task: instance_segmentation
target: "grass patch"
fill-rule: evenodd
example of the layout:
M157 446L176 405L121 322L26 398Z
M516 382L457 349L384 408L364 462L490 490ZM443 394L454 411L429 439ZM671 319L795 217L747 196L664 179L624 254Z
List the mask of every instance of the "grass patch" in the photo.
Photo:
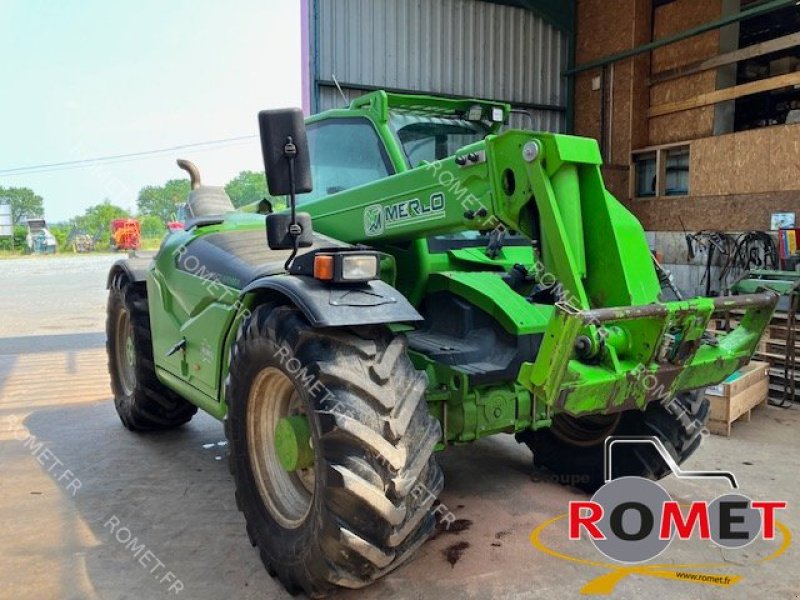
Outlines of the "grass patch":
M111 254L113 252L108 245L98 245L93 252L81 253L75 253L71 245L64 248L59 248L58 252L54 254L30 254L26 253L24 248L18 248L14 250L6 249L0 249L0 260L26 258L35 258L39 259L43 258L63 256L89 256L97 254ZM142 239L140 243L140 251L153 251L158 250L163 238L153 238L151 239ZM127 255L127 251L120 251L116 253L122 256Z

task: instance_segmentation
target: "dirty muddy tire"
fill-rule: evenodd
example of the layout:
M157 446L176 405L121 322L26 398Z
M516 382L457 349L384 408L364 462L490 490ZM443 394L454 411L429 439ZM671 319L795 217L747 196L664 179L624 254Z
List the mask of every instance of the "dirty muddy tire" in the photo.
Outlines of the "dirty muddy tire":
M383 328L313 329L296 309L281 305L260 305L241 326L231 351L226 393L229 408L224 427L230 444L230 468L235 480L237 507L244 513L249 541L257 547L266 569L292 593L303 591L311 597L321 597L339 588L361 588L407 561L432 533L435 524L431 506L443 487L443 477L432 455L441 434L439 423L429 415L425 401L426 377L414 369L407 356L405 340Z
M109 362L109 371L116 410L124 426L131 430L157 430L177 427L189 421L196 412L197 408L161 383L157 378L154 365L147 297L144 283L130 283L124 275L117 275L110 286L107 309L106 344Z
M709 404L703 390L680 393L673 403L666 405L656 402L650 403L645 411L633 410L615 415L577 418L561 415L555 417L551 428L534 432L528 431L517 434L517 440L528 445L532 451L534 466L545 468L555 475L554 480L592 493L604 484L604 439L609 436L657 436L679 465L684 462L699 447L709 416ZM658 480L669 474L669 467L651 446L639 445L615 450L612 477L637 476Z

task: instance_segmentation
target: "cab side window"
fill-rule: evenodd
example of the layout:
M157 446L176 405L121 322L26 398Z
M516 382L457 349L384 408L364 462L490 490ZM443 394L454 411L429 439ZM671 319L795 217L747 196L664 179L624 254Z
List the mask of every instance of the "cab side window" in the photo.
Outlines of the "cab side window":
M340 118L308 125L307 134L314 188L312 192L298 197L299 202L307 202L321 198L384 178L393 172L389 160L379 136L370 122L361 118Z

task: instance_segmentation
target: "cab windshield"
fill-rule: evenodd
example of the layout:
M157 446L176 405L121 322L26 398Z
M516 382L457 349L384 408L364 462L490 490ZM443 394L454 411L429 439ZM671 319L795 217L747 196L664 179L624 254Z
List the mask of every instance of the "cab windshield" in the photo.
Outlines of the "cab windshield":
M414 168L425 162L433 162L454 155L459 148L484 139L490 132L489 126L482 122L465 120L452 117L439 117L394 111L390 115L391 125L400 142L410 167Z
M396 111L391 111L390 122L395 133L400 142L409 165L412 169L426 162L433 162L455 155L460 148L482 140L491 133L492 124L480 121L470 121L453 117L441 117ZM490 239L488 235L475 231L464 231L428 238L429 250L433 252L440 252L450 249L488 246ZM521 246L531 244L525 237L510 233L505 239L505 246Z

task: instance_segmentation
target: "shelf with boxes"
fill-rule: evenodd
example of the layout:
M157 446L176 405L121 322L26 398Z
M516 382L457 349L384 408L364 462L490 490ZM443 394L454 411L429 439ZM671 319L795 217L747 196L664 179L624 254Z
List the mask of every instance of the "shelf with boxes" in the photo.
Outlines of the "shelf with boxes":
M800 402L800 373L796 373L793 355L800 356L800 323L795 322L790 324L789 313L782 311L776 311L770 324L761 340L753 360L764 362L768 367L769 381L769 397L773 402L780 403L786 401ZM726 331L726 319L719 319L711 323L717 331ZM729 317L731 327L737 323L738 314L732 312ZM792 329L794 334L794 342L791 346L788 341ZM791 385L793 379L795 383L794 395L792 394Z

